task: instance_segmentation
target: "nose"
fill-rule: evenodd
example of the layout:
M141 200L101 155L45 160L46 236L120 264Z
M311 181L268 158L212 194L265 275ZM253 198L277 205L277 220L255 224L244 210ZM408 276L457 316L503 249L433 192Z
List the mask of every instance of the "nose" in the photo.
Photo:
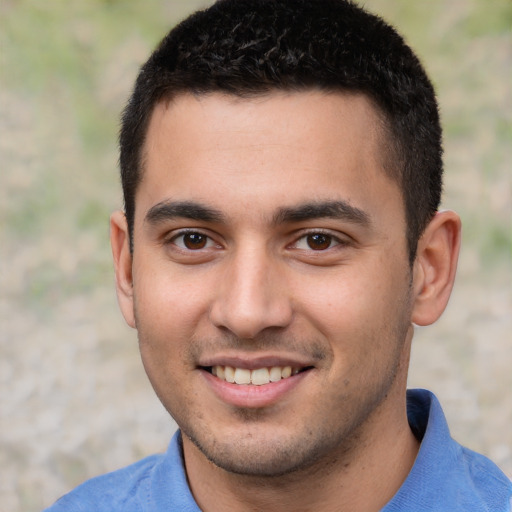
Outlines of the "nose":
M218 328L229 330L240 339L253 339L266 329L275 328L285 328L290 324L293 315L292 304L286 290L284 274L279 262L263 249L254 248L238 251L228 260L219 276L219 284L215 299L210 311L210 318L213 324Z

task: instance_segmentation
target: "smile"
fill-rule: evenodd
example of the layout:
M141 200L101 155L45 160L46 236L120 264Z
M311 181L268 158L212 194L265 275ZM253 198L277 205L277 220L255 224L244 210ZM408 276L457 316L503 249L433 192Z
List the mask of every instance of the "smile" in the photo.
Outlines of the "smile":
M209 368L211 373L219 379L227 382L242 385L253 385L260 386L285 379L297 374L310 368L311 367L296 368L289 366L282 366L264 367L251 370L250 369L216 365Z

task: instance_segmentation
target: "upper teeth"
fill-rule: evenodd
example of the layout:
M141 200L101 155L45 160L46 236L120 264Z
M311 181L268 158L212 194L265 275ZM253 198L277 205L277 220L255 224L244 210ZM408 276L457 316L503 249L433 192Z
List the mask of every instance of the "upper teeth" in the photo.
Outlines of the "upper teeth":
M262 385L278 381L299 373L300 368L292 368L291 366L277 367L277 366L269 368L265 367L252 370L241 368L236 368L228 366L212 366L212 374L216 376L220 379L231 383L242 384Z

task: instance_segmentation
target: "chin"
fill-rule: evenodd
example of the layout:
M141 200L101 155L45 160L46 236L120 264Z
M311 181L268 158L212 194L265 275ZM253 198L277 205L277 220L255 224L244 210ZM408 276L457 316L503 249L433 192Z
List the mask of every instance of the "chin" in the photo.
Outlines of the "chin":
M321 436L316 439L312 438L312 432L308 431L299 435L277 436L273 438L263 432L259 435L251 433L247 433L245 438L229 436L227 442L221 442L217 439L209 439L204 442L192 436L186 435L189 439L210 462L229 473L250 477L257 477L262 478L289 475L313 466L322 459L328 459L334 452L338 453L340 448L339 443L331 436Z

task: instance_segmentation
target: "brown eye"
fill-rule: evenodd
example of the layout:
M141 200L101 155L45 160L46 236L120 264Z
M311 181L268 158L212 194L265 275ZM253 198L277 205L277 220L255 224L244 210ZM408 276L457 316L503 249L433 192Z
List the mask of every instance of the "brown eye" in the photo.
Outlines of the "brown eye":
M183 244L186 248L190 250L195 250L202 249L207 246L208 237L200 233L189 233L182 235Z
M327 249L331 246L332 242L332 237L321 233L314 234L308 235L306 240L309 248L313 250L323 250Z
M194 232L185 232L175 236L171 241L173 244L182 249L191 250L200 250L206 248L211 247L213 244L212 240L206 235L199 232Z

